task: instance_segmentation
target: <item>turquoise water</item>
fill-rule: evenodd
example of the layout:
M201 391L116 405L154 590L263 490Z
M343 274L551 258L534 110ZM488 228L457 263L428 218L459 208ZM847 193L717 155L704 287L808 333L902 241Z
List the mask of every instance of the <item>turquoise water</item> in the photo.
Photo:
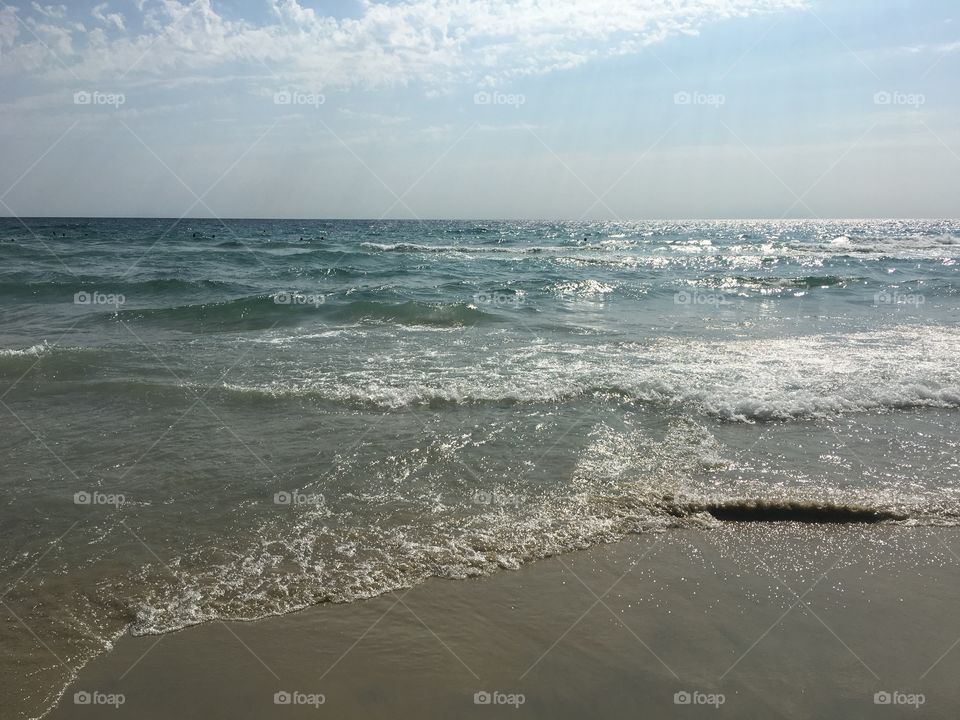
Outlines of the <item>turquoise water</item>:
M957 221L714 221L617 223L135 220L115 219L0 219L0 412L3 416L0 527L0 566L9 620L2 625L4 695L23 698L14 711L30 717L50 706L71 674L123 632L160 633L216 618L256 618L326 601L351 601L437 576L468 577L636 532L718 522L698 509L706 501L817 502L894 511L908 523L953 524L958 515L960 227Z

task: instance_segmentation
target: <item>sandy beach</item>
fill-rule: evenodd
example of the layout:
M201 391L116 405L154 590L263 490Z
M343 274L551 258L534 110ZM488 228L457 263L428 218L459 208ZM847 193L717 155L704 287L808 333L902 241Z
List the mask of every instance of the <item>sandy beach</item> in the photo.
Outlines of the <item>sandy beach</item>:
M209 623L164 636L126 637L81 671L50 717L245 718L595 717L780 717L784 718L955 717L960 699L955 677L959 661L960 618L954 613L960 578L960 531L948 528L730 523L714 529L673 531L637 536L478 579L432 580L408 590L350 604L318 606L300 613L248 623Z

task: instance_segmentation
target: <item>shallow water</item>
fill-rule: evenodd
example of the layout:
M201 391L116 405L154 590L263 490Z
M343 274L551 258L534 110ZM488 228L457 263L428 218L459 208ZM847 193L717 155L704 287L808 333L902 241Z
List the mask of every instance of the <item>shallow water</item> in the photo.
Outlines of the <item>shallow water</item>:
M10 619L2 627L5 679L25 715L43 712L72 673L124 631L160 633L215 618L256 618L324 601L351 601L438 576L468 577L631 533L718 523L705 504L761 500L769 507L850 506L894 514L908 524L954 524L960 511L957 454L960 396L957 264L960 227L953 221L546 223L85 220L0 220L0 387L4 408L0 567Z

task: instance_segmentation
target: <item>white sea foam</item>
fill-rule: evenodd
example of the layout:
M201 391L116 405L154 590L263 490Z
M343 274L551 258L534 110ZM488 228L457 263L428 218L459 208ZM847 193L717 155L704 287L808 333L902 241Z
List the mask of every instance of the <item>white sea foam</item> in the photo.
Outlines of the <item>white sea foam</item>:
M503 402L548 403L589 396L607 396L617 400L681 407L731 421L747 422L804 417L824 417L839 413L914 407L960 407L960 376L955 361L960 354L960 329L904 327L842 336L827 335L720 342L661 338L648 344L559 345L547 342L481 351L475 356L468 351L384 352L367 356L363 366L344 376L328 370L293 368L292 375L261 385L237 383L225 386L231 390L275 396L310 396L335 402L392 408L418 404Z
M882 520L908 516L913 507L902 494L876 489L868 492L811 485L786 489L757 477L739 478L737 485L719 487L711 482L714 472L736 468L728 449L704 426L687 420L677 420L659 437L631 424L616 429L600 421L586 430L586 440L567 481L548 487L491 485L489 497L521 497L517 503L480 505L465 515L451 485L411 484L409 478L427 474L443 458L456 465L461 459L460 451L473 441L451 433L407 457L392 456L372 467L360 456L346 457L331 473L345 476L364 466L367 485L337 500L350 505L348 512L328 514L315 510L262 523L243 552L229 553L237 559L218 565L198 564L188 557L175 564L178 581L154 587L140 608L133 629L136 634L160 633L222 617L248 619L289 612L323 601L348 602L407 587L432 576L466 578L518 567L531 560L622 538L627 533L664 530L678 526L719 526L712 512L756 519L824 516L825 522ZM394 514L399 507L410 508L408 520L401 524L363 522L365 518ZM952 503L946 521L956 522L957 492L938 494ZM910 521L936 522L936 517L919 515Z
M53 346L45 342L25 348L12 348L0 349L0 357L10 357L33 356L38 357L42 355L47 354L52 351Z

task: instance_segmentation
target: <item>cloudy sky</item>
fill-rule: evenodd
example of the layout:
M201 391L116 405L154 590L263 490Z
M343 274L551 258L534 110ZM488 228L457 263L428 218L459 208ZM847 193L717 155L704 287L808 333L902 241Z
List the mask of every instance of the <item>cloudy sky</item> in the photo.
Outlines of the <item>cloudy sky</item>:
M15 1L0 7L0 215L635 219L712 217L960 217L960 16L956 0L237 0L73 0L67 6Z

